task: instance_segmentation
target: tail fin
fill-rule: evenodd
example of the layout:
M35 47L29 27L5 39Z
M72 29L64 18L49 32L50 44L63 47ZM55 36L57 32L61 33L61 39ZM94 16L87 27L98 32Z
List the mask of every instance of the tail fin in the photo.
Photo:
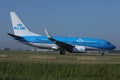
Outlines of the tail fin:
M20 19L16 14L15 12L10 12L10 14L12 22L13 30L15 35L20 36L38 36L40 35L30 32Z

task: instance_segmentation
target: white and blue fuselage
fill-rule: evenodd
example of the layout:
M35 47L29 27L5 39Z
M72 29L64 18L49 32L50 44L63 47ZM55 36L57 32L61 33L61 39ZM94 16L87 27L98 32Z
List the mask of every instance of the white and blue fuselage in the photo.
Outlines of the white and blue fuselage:
M97 49L109 49L107 50L112 49L113 49L116 47L109 42L105 40L98 39L88 38L82 38L68 37L61 37L53 36L53 38L59 41L69 44L74 45L83 46L93 49L91 48L95 49L99 48ZM48 36L21 36L26 40L22 40L22 42L28 43L28 46L31 42L31 45L35 46L39 48L48 48L49 49L53 47L54 46L55 46L54 42L50 41L47 37ZM20 41L19 38L18 40ZM57 48L57 45L56 46Z
M46 49L57 49L61 51L60 53L64 53L64 51L73 52L84 52L88 50L111 50L117 48L114 45L109 42L105 40L99 39L89 38L85 38L69 37L65 37L51 36L47 30L45 30L46 36L39 35L34 33L30 32L27 28L19 18L16 14L15 12L11 12L10 15L11 13L11 17L14 33L14 34L7 33L11 36L17 40L25 44L36 47Z

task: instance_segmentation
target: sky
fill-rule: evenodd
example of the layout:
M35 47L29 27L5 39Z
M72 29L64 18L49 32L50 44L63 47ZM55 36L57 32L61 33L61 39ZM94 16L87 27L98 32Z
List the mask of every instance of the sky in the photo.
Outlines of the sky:
M65 36L87 37L92 38L102 39L110 41L113 44L117 46L117 49L120 49L120 0L0 0L0 46L2 48L6 48L17 49L19 48L24 49L28 49L33 48L26 45L20 43L15 40L11 37L6 34L7 33L13 33L11 21L9 12L10 13L12 11L17 13L17 14L27 26L28 27L30 31L43 35L45 35L44 30L44 28L47 28L52 35Z

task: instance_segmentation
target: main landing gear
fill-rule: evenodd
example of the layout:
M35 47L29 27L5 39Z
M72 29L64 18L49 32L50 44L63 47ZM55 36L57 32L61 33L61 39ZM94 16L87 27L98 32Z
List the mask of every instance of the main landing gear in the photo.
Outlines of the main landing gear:
M65 54L65 50L60 50L60 54L63 55Z
M101 51L99 50L100 55L103 56L104 56L105 52L106 51Z

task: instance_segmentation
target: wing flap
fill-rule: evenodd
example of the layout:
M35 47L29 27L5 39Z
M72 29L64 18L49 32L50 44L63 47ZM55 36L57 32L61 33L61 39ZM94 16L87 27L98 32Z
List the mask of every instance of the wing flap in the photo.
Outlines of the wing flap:
M45 30L46 36L47 36L49 40L50 40L60 47L61 49L71 52L73 51L73 48L74 46L70 44L60 41L57 40L53 38L47 30L46 28Z

